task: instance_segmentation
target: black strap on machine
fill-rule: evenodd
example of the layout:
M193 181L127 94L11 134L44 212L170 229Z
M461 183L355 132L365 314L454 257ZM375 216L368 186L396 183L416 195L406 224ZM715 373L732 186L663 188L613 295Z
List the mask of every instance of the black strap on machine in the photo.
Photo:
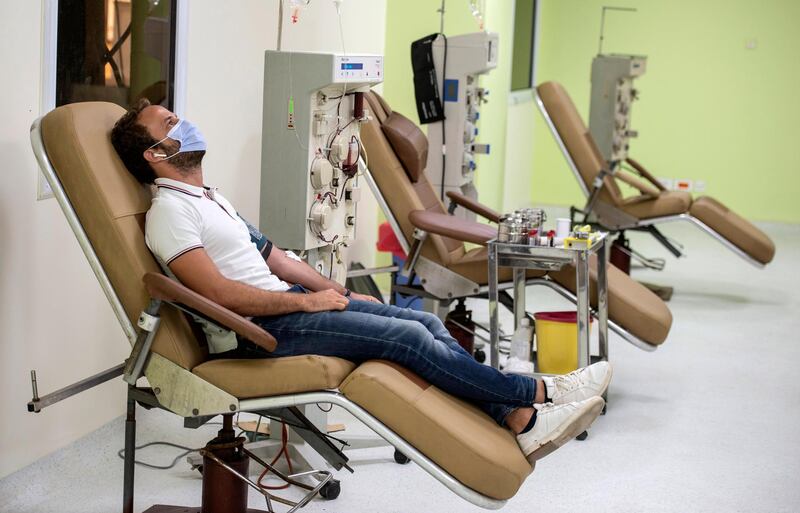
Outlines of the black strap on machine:
M411 43L411 56L415 94L418 116L421 124L426 124L441 121L445 119L433 57L433 44L440 34L432 34Z

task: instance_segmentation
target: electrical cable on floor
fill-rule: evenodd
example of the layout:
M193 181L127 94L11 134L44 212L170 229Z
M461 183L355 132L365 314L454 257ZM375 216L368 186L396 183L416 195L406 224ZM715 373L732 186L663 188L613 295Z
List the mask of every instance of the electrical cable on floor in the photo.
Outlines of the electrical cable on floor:
M169 465L157 465L134 459L134 464L157 470L168 470L174 468L180 459L191 453L202 450L198 448L191 448L170 442L162 441L155 441L134 447L136 451L152 446L160 445L167 446L183 450L184 451L177 455ZM255 437L259 434L258 430L262 417L282 424L282 442L281 451L277 454L275 460L270 464L274 466L281 454L285 454L291 475L292 469L288 448L288 434L287 427L292 427L296 429L309 430L306 426L296 424L277 418L267 415L260 415L256 426ZM320 432L321 435L342 445L340 449L350 445L347 441L333 436L327 433ZM118 457L125 460L125 449L123 448L117 452ZM212 423L210 422L203 425L223 425L218 422ZM237 436L241 436L246 432L243 428ZM259 479L259 484L266 472L266 470ZM265 488L268 489L283 489L281 488ZM320 409L322 408L317 404Z
M180 459L193 452L199 451L201 449L195 449L164 441L156 441L137 446L134 448L138 450L157 445L162 445L184 450L183 452L177 455L173 460L171 464L163 466L149 463L137 460L134 460L135 464L149 468L159 470L167 470L173 468ZM121 459L125 460L125 449L120 449L117 454Z
M178 461L185 456L193 452L199 452L200 449L194 449L170 442L162 441L155 441L134 447L137 451L151 446L162 445L184 450L183 452L177 455L169 465L162 466L149 463L143 461L135 460L134 463L138 465L157 470L168 470L175 467ZM121 459L125 460L125 449L123 448L116 453ZM223 422L208 422L204 424L204 426L223 425ZM241 428L239 432L236 436L237 438L242 436L247 431ZM236 423L238 427L240 411L236 417ZM261 417L259 417L260 422Z

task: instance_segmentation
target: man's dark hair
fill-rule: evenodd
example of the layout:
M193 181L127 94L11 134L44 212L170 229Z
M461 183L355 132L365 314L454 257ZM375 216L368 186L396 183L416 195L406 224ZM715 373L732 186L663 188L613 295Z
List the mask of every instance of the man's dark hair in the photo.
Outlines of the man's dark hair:
M158 142L148 132L146 127L138 122L138 117L142 110L151 104L147 99L143 98L135 103L115 124L111 132L111 142L125 166L138 181L145 184L153 183L156 176L150 164L143 156L144 150Z

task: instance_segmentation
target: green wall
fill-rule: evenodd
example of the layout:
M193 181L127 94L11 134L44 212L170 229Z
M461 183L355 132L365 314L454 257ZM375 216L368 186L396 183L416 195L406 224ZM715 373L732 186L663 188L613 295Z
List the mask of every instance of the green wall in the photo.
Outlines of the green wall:
M705 180L707 193L749 219L800 222L800 204L794 195L800 190L800 99L800 31L796 28L800 15L800 2L793 0L766 0L758 3L740 0L707 0L700 2L685 0L619 0L612 5L638 8L637 13L617 12L607 13L604 53L630 53L648 55L648 71L636 82L642 98L633 106L633 126L641 135L631 143L631 154L657 176ZM601 7L609 3L604 0L541 0L541 14L538 81L557 80L563 83L586 120L588 118L591 59L597 52ZM554 142L537 113L534 129L534 167L533 200L547 204L579 204L583 197ZM509 165L531 156L523 153L509 159ZM746 42L755 40L756 48L746 49Z

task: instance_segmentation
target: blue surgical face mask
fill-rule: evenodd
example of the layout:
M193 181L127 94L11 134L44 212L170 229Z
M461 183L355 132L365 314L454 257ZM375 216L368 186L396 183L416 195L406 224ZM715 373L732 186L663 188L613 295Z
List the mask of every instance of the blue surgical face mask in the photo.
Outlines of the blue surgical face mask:
M207 149L207 145L204 137L197 127L184 119L180 119L169 131L166 137L152 145L149 149L159 145L168 138L176 141L180 143L178 151L171 155L165 156L163 160L167 160L182 152L203 151Z

